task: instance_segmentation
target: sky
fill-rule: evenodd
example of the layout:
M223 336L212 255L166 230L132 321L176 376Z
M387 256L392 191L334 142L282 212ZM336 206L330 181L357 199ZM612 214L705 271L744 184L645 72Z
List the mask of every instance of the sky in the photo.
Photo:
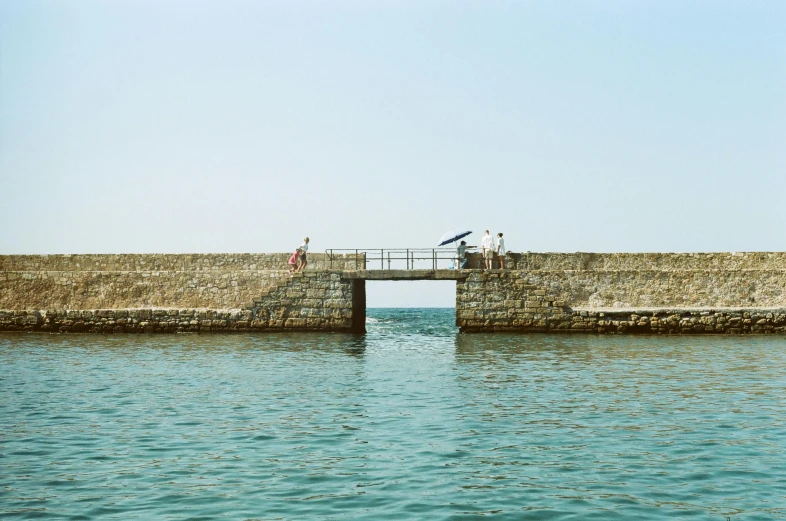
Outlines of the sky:
M0 0L0 254L106 253L289 252L308 234L312 252L341 248L433 247L446 229L471 229L470 244L478 244L484 229L504 233L509 251L683 252L696 251L785 251L786 239L786 2L713 0L497 1L335 1ZM455 297L452 283L369 283L369 306L453 306Z

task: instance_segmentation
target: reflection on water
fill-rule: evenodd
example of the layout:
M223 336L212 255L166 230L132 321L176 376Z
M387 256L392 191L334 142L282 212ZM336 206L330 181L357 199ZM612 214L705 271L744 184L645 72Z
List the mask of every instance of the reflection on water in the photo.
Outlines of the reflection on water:
M368 335L312 334L132 336L0 335L0 516L4 519L47 518L70 519L381 519L593 519L666 518L723 519L781 519L786 516L784 403L786 340L762 337L624 337L456 334L454 310L369 310Z

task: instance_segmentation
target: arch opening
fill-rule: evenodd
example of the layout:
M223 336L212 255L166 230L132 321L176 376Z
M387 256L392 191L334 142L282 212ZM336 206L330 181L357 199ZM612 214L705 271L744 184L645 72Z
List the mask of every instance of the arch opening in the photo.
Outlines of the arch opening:
M353 329L357 332L364 332L368 314L377 315L392 310L440 309L453 311L449 313L441 313L442 317L449 318L451 327L455 324L456 294L456 282L452 280L400 280L394 281L386 280L357 280L353 292Z

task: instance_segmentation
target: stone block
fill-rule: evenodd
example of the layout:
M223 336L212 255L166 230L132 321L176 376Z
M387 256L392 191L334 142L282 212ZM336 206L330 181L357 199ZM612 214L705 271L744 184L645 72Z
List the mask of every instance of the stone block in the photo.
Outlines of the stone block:
M302 318L288 318L284 324L284 327L289 328L302 328L306 326L306 319Z
M475 311L471 309L457 307L456 312L456 317L467 318L471 318L475 316Z

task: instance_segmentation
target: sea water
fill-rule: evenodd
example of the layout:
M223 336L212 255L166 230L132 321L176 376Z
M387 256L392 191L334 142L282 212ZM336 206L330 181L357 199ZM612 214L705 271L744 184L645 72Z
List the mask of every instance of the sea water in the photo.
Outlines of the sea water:
M453 309L369 309L366 335L322 334L275 334L126 336L0 334L0 519L354 519L648 519L745 520L786 518L786 339L779 337L642 337L457 334Z

